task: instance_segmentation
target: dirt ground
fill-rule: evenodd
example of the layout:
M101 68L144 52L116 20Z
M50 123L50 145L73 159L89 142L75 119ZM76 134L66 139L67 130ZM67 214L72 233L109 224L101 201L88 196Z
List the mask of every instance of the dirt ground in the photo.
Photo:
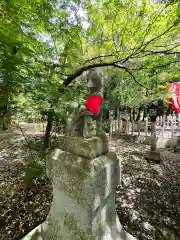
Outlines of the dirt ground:
M167 151L162 153L162 163L157 165L147 161L144 157L148 147L137 143L128 142L115 138L110 143L110 149L116 152L118 156L122 161L122 180L117 189L117 209L120 220L126 230L138 239L147 240L156 240L160 239L169 240L176 240L180 239L180 176L180 155ZM32 154L36 155L40 141L40 136L36 133L28 133L27 136L29 141L36 139L36 149L29 149L25 140L20 131L11 130L8 134L4 134L4 138L0 134L0 187L1 191L0 200L0 240L19 240L21 238L45 219L49 210L52 197L51 190L51 185L47 178L37 180L33 181L31 188L27 189L25 183L25 174L24 170L27 163L32 158Z
M24 138L19 130L15 129L11 129L11 133L10 130L3 134L4 137L0 136L0 187L1 191L0 198L0 240L11 240L20 239L31 230L45 219L47 215L49 210L52 197L51 190L51 185L47 178L41 179L35 179L32 184L30 189L27 189L27 185L25 181L25 167L28 162L32 160L32 156L36 156L36 150L32 149L30 150ZM31 135L29 132L26 136L28 140L33 142L34 137L36 140L37 145L38 143L39 136Z
M138 239L147 240L179 240L180 238L180 154L175 153L168 151L164 151L161 155L161 164L157 164L149 162L145 159L145 155L149 147L141 144L116 139L111 142L111 149L116 151L117 154L122 161L122 180L117 189L117 209L120 221L126 230Z

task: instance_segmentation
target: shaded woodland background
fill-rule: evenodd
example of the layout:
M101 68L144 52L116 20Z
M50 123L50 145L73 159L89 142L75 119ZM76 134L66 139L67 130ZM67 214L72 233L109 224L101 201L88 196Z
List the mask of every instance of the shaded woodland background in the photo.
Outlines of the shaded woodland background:
M170 114L167 82L179 81L180 67L180 45L179 41L180 35L180 4L176 1L147 0L141 1L124 0L120 1L94 1L90 0L86 1L77 0L67 1L52 0L48 1L32 0L28 1L20 0L7 1L1 0L0 5L0 146L1 150L0 161L0 184L3 189L0 199L1 222L0 239L18 239L46 218L51 200L51 186L45 174L45 154L57 145L58 134L63 133L67 115L69 101L76 101L83 104L87 95L86 78L88 70L95 67L100 67L104 81L104 105L103 128L107 133L109 129L109 114L112 110L116 116L120 109L129 113L132 119L136 121L148 115L148 108L152 101L162 100L163 104L163 114ZM176 229L176 240L179 233ZM149 237L141 239L154 239Z

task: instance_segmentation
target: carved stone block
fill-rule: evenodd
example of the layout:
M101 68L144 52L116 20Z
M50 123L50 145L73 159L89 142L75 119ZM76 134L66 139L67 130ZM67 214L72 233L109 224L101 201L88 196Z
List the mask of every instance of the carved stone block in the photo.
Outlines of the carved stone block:
M62 150L66 151L82 156L90 158L94 158L108 152L108 140L106 136L104 135L103 135L100 137L95 136L87 139L83 139L82 137L76 137L62 136L64 135L58 137L59 146Z

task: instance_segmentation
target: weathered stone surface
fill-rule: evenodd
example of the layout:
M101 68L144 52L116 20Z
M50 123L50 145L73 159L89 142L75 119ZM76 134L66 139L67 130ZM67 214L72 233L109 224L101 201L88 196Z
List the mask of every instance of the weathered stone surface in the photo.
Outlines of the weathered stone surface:
M48 216L47 220L49 224L49 230L45 233L46 237L45 239L51 239L52 234L57 233L54 239L71 240L69 239L77 240L81 239L86 240L90 239L93 240L127 240L134 239L124 231L117 217L115 201L116 187L119 182L120 178L119 160L117 158L115 153L110 152L94 159L90 159L82 157L57 149L52 155L53 162L50 168L49 175L51 177L53 184L53 201L49 216Z
M104 133L101 137L97 137L95 136L93 137L88 139L84 139L81 137L71 137L62 135L61 137L60 135L58 139L59 143L59 148L65 151L78 155L89 158L94 158L98 156L100 156L108 152L108 142L107 138Z
M58 186L58 188L62 190L67 192L70 196L75 198L78 202L89 208L96 208L100 204L100 200L105 198L111 193L112 189L115 189L118 183L120 178L118 172L119 168L118 164L119 162L115 154L110 152L106 154L96 158L92 160L86 158L71 154L71 153L56 149L52 155L53 156L49 156L50 161L47 162L48 170L49 168L48 174L54 185ZM52 158L55 160L51 161L51 159ZM92 206L94 202L95 206ZM99 197L98 199L97 194Z
M88 145L89 141L80 139L80 144L76 145L77 138L64 138L65 144L69 139L69 143L73 142L74 146L67 147L61 139L63 149L55 149L53 153L51 153L47 159L47 173L53 184L53 199L50 211L45 223L46 227L40 229L33 234L33 238L29 238L32 240L37 240L39 236L44 240L135 240L134 238L126 233L119 222L116 211L115 199L116 191L116 187L119 183L120 179L120 163L115 153L110 152L100 155L100 151L97 150L103 148L101 139L97 138L90 141L90 148ZM81 145L81 149L77 148Z
M107 234L102 228L106 229L106 225L108 224L112 226L113 217L115 222L116 213L115 198L116 187L119 179L117 179L118 173L119 161L114 153L108 153L94 159L90 159L75 155L71 153L56 149L50 158L53 157L52 165L46 164L49 168L48 175L51 179L53 184L53 200L51 209L47 220L49 224L49 229L45 236L57 233L55 239L72 239L76 240L80 239L79 236L83 239L106 239L103 237ZM70 229L61 235L57 234L62 234L64 226ZM98 221L101 227L97 229L97 224L92 223ZM103 217L103 210L107 213L107 218ZM101 221L103 218L106 224ZM116 233L114 230L114 237ZM96 235L96 238L92 237Z
M167 138L157 137L157 143L156 141L157 148L173 148L177 146L178 144L178 139L171 139ZM139 136L139 137L138 141L143 144L147 145L151 145L151 137L149 136L147 137L143 136Z
M68 240L72 239L77 240L81 239L86 240L90 239L93 240L115 240L130 239L132 238L127 238L126 233L123 229L120 224L117 223L118 219L117 218L115 201L116 187L119 182L120 177L119 160L117 158L115 153L110 152L94 159L89 159L84 157L80 157L64 151L56 149L52 156L53 162L50 168L49 175L51 177L53 184L53 201L50 213L47 219L49 226L49 230L45 233L46 239L53 239L49 237L54 235L55 239ZM125 237L121 238L121 233ZM118 228L120 225L120 231Z
M148 151L146 157L148 160L151 160L159 163L161 160L160 151L156 150L158 151Z
M131 235L125 231L119 221L117 214L116 213L115 222L113 220L112 228L112 232L108 227L108 230L106 230L106 235L103 236L105 237L100 239L98 235L95 233L98 233L101 228L102 235L104 227L99 224L100 217L93 221L93 226L96 226L94 229L92 237L86 239L93 240L134 240L138 240ZM41 224L24 237L23 238L22 240L39 240L39 238L43 240L48 239L41 236L43 236L47 233L46 232L43 228L44 223L46 226L47 224L47 220ZM76 239L69 230L66 225L65 227L64 225L62 233L64 233L66 237L68 233L68 235L69 235L67 239ZM85 239L83 238L81 232L79 236L81 236L77 238L78 240L81 239ZM48 238L51 240L55 239L51 236ZM65 239L61 237L57 240L60 240ZM107 227L107 225L104 226ZM116 234L113 233L116 232ZM115 235L115 239L114 237Z

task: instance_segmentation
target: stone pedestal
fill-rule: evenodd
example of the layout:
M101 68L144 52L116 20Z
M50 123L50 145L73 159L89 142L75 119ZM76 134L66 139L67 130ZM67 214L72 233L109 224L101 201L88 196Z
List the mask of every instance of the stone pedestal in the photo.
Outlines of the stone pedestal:
M120 176L119 160L117 159L116 154L108 151L108 143L106 138L102 137L92 137L91 139L83 140L82 138L74 137L65 137L63 136L59 138L59 148L55 149L53 153L48 156L47 163L47 176L51 179L53 186L53 199L51 208L48 216L46 220L38 234L39 238L45 240L129 240L134 239L131 235L127 234L123 229L119 221L117 216L115 203L116 187L119 184Z
M115 192L117 184L116 173L115 173L118 169L116 156L112 153L108 153L108 145L100 138L95 137L90 139L84 140L82 138L74 137L63 137L65 136L59 138L59 147L62 149L56 149L49 158L48 175L52 181L53 185L53 200L51 209L47 220L49 224L48 230L46 233L46 239L51 239L54 235L53 239L70 240L82 239L86 240L95 239L105 239L104 237L112 233L112 227L116 220L115 197Z

